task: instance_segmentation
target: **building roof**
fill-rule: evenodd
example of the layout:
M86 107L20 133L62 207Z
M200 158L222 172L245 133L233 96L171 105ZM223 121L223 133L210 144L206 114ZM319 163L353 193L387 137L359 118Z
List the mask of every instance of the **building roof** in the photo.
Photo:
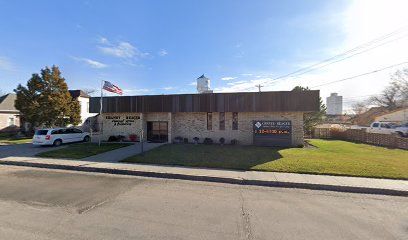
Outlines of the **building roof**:
M385 112L374 117L379 117L390 114L395 113L401 111L407 111L408 109L408 107L402 107L404 108L399 108L395 110L391 111Z
M161 95L133 96L125 96L103 97L103 108L102 112L106 113L127 112L310 112L319 111L320 106L319 101L319 90L312 90L310 91L287 91L265 92L217 93L193 94ZM90 113L98 113L100 109L100 97L90 97Z
M85 98L89 98L92 97L85 92L81 90L69 90L69 92L72 98L84 97Z
M11 93L4 95L0 97L0 111L7 111L20 112L15 108L14 103L16 99L16 94L12 93Z
M196 79L206 78L204 74L203 74L198 78Z

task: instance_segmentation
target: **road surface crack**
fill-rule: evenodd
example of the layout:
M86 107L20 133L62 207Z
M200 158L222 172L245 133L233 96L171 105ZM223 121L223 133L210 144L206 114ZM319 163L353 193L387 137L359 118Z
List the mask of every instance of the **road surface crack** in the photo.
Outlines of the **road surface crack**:
M242 190L240 190L241 214L243 224L243 228L244 238L248 240L253 239L251 224L250 219L250 213L246 210L245 205L245 200L243 195Z

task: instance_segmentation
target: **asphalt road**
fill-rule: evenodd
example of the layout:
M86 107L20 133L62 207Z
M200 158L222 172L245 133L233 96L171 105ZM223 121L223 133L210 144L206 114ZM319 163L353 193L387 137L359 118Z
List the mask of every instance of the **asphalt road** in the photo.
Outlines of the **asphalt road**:
M5 166L0 166L0 239L20 239L167 239L340 239L408 239L408 198L386 196L338 193L332 192L247 186L173 180L93 174L64 171Z

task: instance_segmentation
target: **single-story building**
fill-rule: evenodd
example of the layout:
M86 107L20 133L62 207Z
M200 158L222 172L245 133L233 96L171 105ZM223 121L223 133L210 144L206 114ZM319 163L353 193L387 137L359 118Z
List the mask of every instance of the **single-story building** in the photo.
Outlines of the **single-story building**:
M11 93L1 96L0 97L0 132L13 132L18 131L18 130L20 126L20 112L14 107L14 103L16 98L16 94L12 93Z
M298 146L303 144L303 114L307 112L319 111L319 90L310 91L290 91L223 93L185 94L169 95L129 96L103 97L102 121L102 140L106 141L112 136L122 136L128 139L132 139L142 131L144 138L150 141L173 142L176 137L187 138L190 143L197 137L201 143L206 138L210 138L217 144L222 137L227 144L232 140L237 140L239 144L247 145L290 146ZM100 113L100 97L91 97L90 102L90 113Z
M404 107L406 108L401 108L385 113L377 115L374 119L374 121L379 122L394 122L399 124L408 123L408 107Z

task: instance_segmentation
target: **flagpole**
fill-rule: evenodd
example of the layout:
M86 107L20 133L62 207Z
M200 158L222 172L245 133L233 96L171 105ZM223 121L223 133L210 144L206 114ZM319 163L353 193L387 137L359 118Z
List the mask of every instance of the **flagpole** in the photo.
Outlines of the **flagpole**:
M103 104L102 106L103 102L103 86L104 80L101 80L101 89L100 106L100 117L101 121L100 126L100 130L98 142L99 148L101 144L101 137L103 130L103 119L102 114Z

